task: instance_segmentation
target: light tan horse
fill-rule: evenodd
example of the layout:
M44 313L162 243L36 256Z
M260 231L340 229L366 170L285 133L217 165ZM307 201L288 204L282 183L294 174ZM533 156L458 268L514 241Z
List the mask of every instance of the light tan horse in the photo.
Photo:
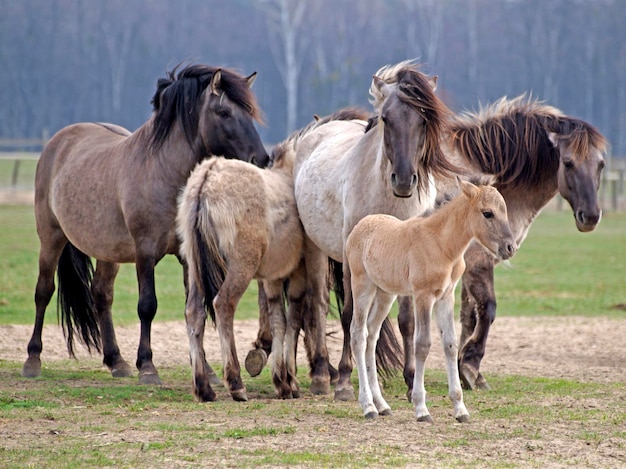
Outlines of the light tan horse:
M492 186L478 186L457 179L463 193L428 217L415 217L402 221L392 216L379 214L365 217L354 227L346 242L346 269L350 268L354 310L351 326L351 342L356 361L359 379L359 402L367 419L390 414L390 408L383 397L378 383L375 350L381 327L397 295L410 296L413 302L415 326L414 345L416 364L412 395L417 421L433 422L426 404L424 381L425 362L430 348L430 318L434 310L441 336L446 362L450 398L454 407L454 416L458 422L469 421L469 414L464 404L457 362L457 342L454 327L454 289L465 268L463 254L474 238L495 258L501 260L510 258L516 252L516 244L509 226L506 205L501 194Z

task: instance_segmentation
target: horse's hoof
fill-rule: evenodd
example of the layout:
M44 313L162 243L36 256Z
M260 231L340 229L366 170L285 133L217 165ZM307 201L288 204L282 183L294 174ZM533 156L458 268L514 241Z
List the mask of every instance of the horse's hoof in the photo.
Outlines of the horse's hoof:
M33 378L41 376L41 363L40 359L28 358L24 364L22 369L21 376L28 378Z
M387 408L388 409L384 409L380 411L379 410L379 415L384 416L391 416L392 414L392 413L391 409Z
M433 423L433 420L430 414L425 415L420 417L417 417L417 421L421 423L421 422L428 423Z
M470 421L470 417L468 414L464 414L457 417L456 416L456 421L460 423L466 423Z
M354 401L355 399L354 390L350 388L345 388L341 389L336 389L335 392L334 396L334 400L339 401Z
M459 373L463 388L467 390L474 390L476 386L476 380L479 374L474 368L467 364L462 364L459 369Z
M133 376L133 371L129 364L124 362L116 366L111 368L111 375L115 378L125 378Z
M311 383L310 388L310 392L314 395L325 395L330 394L330 381L328 380L318 379L314 378Z
M298 389L294 389L296 390L292 390L292 395L294 399L300 398L301 396L300 390Z
M365 419L372 420L377 418L379 414L378 413L377 411L371 411L364 414Z
M248 352L245 361L245 367L247 371L251 377L255 377L259 375L262 371L264 367L267 363L267 356L266 352L262 349L253 349Z
M140 373L139 378L139 380L140 384L145 385L161 385L163 384L158 374L154 373Z
M245 389L240 389L242 390L231 391L231 395L233 399L234 400L238 402L247 402L248 400L247 394Z
M482 391L490 391L491 389L490 385L487 382L481 373L479 372L478 376L475 382L475 384L476 388Z
M216 400L216 393L211 389L204 389L202 390L197 390L194 394L196 398L199 402L212 402Z

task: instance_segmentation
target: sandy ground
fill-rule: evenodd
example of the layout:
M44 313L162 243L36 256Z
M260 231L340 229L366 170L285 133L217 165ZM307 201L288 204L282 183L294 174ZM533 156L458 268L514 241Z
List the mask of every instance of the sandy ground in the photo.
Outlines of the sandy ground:
M506 374L566 378L597 382L626 382L626 320L601 318L556 317L552 318L498 318L491 329L486 354L481 369L488 379L489 374ZM155 365L159 367L183 364L188 364L188 341L183 320L175 322L153 323L152 341ZM0 359L21 362L26 358L26 346L32 332L32 326L12 325L0 327ZM49 361L68 359L68 355L61 329L56 325L48 325L44 327L42 360L44 364ZM116 328L118 341L123 355L130 364L134 363L139 336L139 325ZM253 320L235 322L235 334L237 338L238 354L242 364L245 356L256 336L257 322ZM339 322L329 321L329 333L328 344L332 363L336 365L340 358L342 333ZM220 362L219 343L215 329L208 325L205 340L206 355L210 362ZM426 367L444 368L444 361L439 338L433 330L433 343ZM300 344L298 362L302 367L307 365ZM76 354L79 359L90 356L78 345Z

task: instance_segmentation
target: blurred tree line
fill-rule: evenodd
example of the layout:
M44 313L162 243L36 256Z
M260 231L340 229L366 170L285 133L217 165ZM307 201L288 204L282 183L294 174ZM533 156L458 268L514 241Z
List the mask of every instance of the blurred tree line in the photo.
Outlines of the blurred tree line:
M134 130L149 118L150 102L158 79L180 62L204 63L235 68L246 74L260 72L254 87L268 124L259 128L263 140L271 144L283 139L290 131L306 125L314 114L324 115L346 105L368 106L368 90L372 75L380 66L415 57L424 63L424 72L440 75L438 92L453 110L475 109L504 95L513 96L526 92L562 109L566 113L592 122L609 138L614 155L626 155L626 0L82 0L0 0L0 138L39 137L46 128L51 134L67 124L80 121L110 121Z

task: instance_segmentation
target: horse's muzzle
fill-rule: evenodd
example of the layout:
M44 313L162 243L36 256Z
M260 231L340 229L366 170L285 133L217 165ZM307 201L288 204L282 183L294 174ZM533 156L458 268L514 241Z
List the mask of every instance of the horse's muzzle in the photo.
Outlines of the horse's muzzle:
M600 221L602 213L601 209L590 213L586 212L582 210L577 210L574 214L577 229L581 232L588 232L593 231Z
M417 175L413 174L410 179L410 181L400 181L396 174L397 173L391 173L391 180L392 188L394 196L401 198L408 198L412 196L413 192L417 186Z

